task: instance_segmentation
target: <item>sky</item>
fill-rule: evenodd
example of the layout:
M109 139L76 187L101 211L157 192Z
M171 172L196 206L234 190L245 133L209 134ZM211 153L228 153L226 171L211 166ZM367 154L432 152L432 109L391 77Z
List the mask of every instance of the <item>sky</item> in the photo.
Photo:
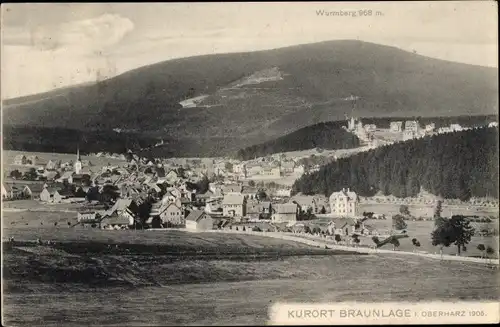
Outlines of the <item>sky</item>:
M2 44L1 51L2 85L1 90L3 99L44 92L57 88L109 78L135 68L175 58L207 54L254 51L331 40L354 39L388 45L436 58L477 65L497 67L498 49L498 23L496 1L444 2L398 2L276 3L138 3L2 4Z

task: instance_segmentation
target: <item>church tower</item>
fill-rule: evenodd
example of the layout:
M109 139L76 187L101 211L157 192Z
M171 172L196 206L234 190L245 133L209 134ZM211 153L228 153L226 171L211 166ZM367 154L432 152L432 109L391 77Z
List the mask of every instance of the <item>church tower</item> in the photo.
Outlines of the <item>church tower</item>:
M79 151L79 147L77 147L77 156L76 160L74 164L74 170L76 174L80 174L80 173L82 169L82 164L80 155Z

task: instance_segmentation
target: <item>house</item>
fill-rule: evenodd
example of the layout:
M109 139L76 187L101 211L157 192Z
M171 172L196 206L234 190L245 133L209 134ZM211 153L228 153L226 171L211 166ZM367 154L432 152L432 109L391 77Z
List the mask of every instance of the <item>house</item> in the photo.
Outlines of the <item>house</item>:
M117 225L120 221L122 225L124 224L133 225L138 215L138 205L136 201L132 199L118 199L114 205L106 212L105 216L109 218L114 218L113 222ZM111 224L108 221L107 224Z
M224 216L235 217L241 217L245 216L245 204L246 200L244 196L240 193L229 193L224 196L222 203L223 213Z
M218 214L222 215L223 213L222 207L220 203L217 201L210 201L205 204L204 212L211 214Z
M358 205L359 199L356 193L349 190L349 188L347 190L343 189L338 192L333 192L330 196L329 200L331 209L332 216L336 217L345 216L350 217L354 217L358 215Z
M79 174L73 173L68 180L69 183L72 184L81 185L90 184L90 175L88 174Z
M418 122L416 121L406 121L405 124L405 131L411 131L415 133L418 133L420 128L420 126Z
M375 131L377 127L376 126L375 124L366 124L364 127L365 131L367 132L371 132Z
M61 163L60 161L56 162L56 161L49 160L45 167L46 170L51 171L56 170L60 168Z
M393 132L401 132L402 130L402 122L400 121L396 121L394 122L390 122L390 131Z
M40 159L36 155L32 155L32 156L27 157L27 164L32 165L36 165L40 163Z
M291 195L291 189L278 189L277 191L276 189L275 196L280 197L290 197Z
M313 213L318 213L318 208L317 208L314 196L298 195L296 195L290 198L290 202L295 203L298 205L303 212L307 212L309 209Z
M1 188L1 192L2 198L3 200L8 199L12 198L11 197L11 195L4 183L2 183Z
M247 166L245 172L244 170L245 177L249 176L262 175L263 173L264 168L260 165L250 165L252 166ZM245 173L246 171L246 175Z
M408 140L412 139L416 137L416 133L414 131L410 130L405 130L403 133L403 140Z
M252 200L257 198L258 189L254 187L246 186L245 185L242 189L241 193L247 200L250 199Z
M208 190L203 194L196 194L196 201L197 201L202 204L204 204L215 196L215 195L212 191Z
M240 184L225 184L221 186L221 191L223 195L225 195L231 193L241 193L243 189L242 185Z
M160 217L163 224L167 224L168 223L172 225L183 225L185 224L184 213L183 209L177 203L173 202L162 207L158 216Z
M290 174L294 172L295 164L293 161L286 161L281 163L281 172L286 174Z
M317 211L316 213L321 214L322 212L327 213L331 212L330 211L329 199L325 196L321 194L322 195L316 195L314 196L314 200L316 205ZM324 212L323 210L324 207Z
M48 188L44 188L40 194L40 200L44 202L51 203L60 203L66 195L67 194L62 194L60 193L64 193L60 188L54 187L46 187Z
M27 159L25 155L16 155L14 159L14 165L26 165L27 163Z
M44 189L44 183L31 183L24 186L23 192L26 197L32 199L39 199L41 193Z
M56 171L46 171L41 175L44 177L49 181L53 181L59 178L60 176L58 172Z
M101 218L102 218L100 214L96 212L78 212L77 215L77 221L80 223L85 224L100 223Z
M330 234L338 234L342 236L346 236L351 235L356 232L356 227L357 223L356 219L352 218L340 218L336 219L333 219L328 225L328 230ZM360 223L358 227L362 227Z
M298 212L299 208L300 207L295 204L291 203L288 203L284 204L278 204L274 206L273 207L272 222L280 223L281 222L293 222L297 221Z
M114 212L108 215L104 215L100 221L101 227L103 229L109 229L114 230L127 229L134 224L134 220L129 217L130 216L118 214L117 212Z
M213 219L210 215L205 212L201 210L193 210L186 218L186 229L193 230L212 230L213 228Z
M169 184L173 184L179 180L179 174L174 170L170 170L165 176L165 178Z
M233 167L233 173L238 174L244 174L246 168L244 163L240 163L238 164L234 164Z
M280 167L275 167L269 166L271 167L266 167L262 168L260 175L263 176L265 176L267 178L280 178L281 176L281 171Z
M250 217L251 218L259 219L263 217L265 216L263 215L269 215L269 219L270 217L271 211L272 209L271 202L265 201L261 202L254 200L248 200L246 204L246 215Z
M18 184L12 183L4 183L6 182L2 183L2 198L3 200L7 200L20 199L24 197L23 194L23 186Z
M70 183L70 179L71 180L74 173L73 171L67 171L63 173L56 181L61 182L66 182Z

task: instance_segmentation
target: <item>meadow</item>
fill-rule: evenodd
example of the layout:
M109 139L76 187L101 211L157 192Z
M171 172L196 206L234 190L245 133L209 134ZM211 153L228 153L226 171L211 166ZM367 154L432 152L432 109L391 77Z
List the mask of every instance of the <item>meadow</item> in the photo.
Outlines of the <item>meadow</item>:
M144 230L110 231L93 228L69 227L67 222L76 222L76 212L27 211L19 212L4 211L3 216L3 240L14 236L15 244L4 243L3 275L4 279L4 324L52 326L59 325L127 325L266 324L268 317L268 310L273 302L371 301L482 300L498 298L498 271L477 263L442 261L399 254L365 254L316 248L297 242L254 235L212 233L191 233L173 230ZM408 222L410 238L401 240L400 250L411 250L411 233L418 234L424 251L426 242L424 236L433 222ZM390 226L390 221L374 220L368 222L382 229ZM51 241L52 245L36 245L33 241L37 238L46 241ZM371 244L371 238L362 238L362 244ZM470 244L467 255L472 255L474 250ZM34 206L27 201L23 207Z
M200 257L173 261L169 255L118 255L111 253L77 253L77 246L49 250L44 246L32 251L24 247L6 251L4 273L4 323L11 325L122 325L203 325L266 324L270 306L276 302L332 302L355 301L373 302L394 301L469 300L469 301L498 299L498 272L483 265L459 262L442 262L420 257L373 254L283 256L269 259L226 259L204 260ZM200 239L213 240L214 235L206 233L185 234L185 241L190 243ZM261 242L255 236L241 235L247 245ZM94 281L82 280L82 274ZM237 235L224 235L231 240Z

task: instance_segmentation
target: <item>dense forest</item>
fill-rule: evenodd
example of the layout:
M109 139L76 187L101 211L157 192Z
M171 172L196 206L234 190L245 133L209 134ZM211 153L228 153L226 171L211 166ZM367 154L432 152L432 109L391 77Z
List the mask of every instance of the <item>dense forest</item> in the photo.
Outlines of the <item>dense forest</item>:
M337 149L352 148L360 146L360 142L357 136L342 129L342 125L347 124L343 121L335 121L312 125L298 130L276 139L242 149L237 152L237 158L241 160L249 160L258 157L264 156L275 153L291 151L305 150L314 148L331 149Z
M305 175L298 179L293 186L293 193L301 192L307 194L321 193L329 196L332 192L349 187L360 195L365 196L370 196L380 191L386 195L391 194L398 197L408 197L417 195L422 188L431 193L446 198L458 198L464 200L474 197L493 197L498 198L498 127L476 129L454 133L435 135L382 147L335 161L322 167L319 171Z
M119 133L112 131L83 131L64 128L51 128L24 126L15 126L3 125L3 146L4 150L12 150L42 152L69 153L74 153L78 145L82 153L99 152L103 151L117 153L125 153L129 148L134 150L154 144L157 140L134 133Z
M5 150L11 150L39 152L74 153L78 144L82 153L101 152L125 153L129 148L137 154L144 157L164 158L179 157L209 157L229 154L237 150L234 138L189 139L185 138L181 139L166 136L161 137L142 132L116 132L112 130L98 130L86 131L64 128L3 125L3 146ZM165 141L163 145L154 147L161 140Z

